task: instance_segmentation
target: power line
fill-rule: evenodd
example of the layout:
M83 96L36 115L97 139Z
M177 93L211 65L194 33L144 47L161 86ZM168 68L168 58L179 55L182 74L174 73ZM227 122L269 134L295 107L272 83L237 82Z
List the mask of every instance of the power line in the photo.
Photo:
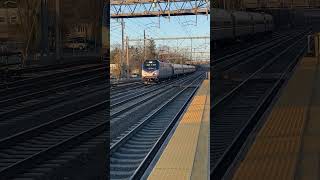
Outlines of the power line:
M153 38L153 40L175 40L190 39L210 39L210 36L190 36L188 37L167 37L157 38ZM140 41L144 39L142 39L132 39L129 41Z

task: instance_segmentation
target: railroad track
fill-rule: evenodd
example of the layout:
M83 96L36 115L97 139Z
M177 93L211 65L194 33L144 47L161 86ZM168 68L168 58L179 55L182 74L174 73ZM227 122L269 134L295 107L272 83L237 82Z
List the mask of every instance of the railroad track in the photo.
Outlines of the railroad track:
M150 162L154 157L174 125L178 120L189 102L204 78L203 73L201 75L191 81L180 88L175 88L178 89L171 98L167 100L147 115L133 128L124 136L110 147L110 179L140 179Z
M48 121L55 117L62 116L70 112L76 111L84 107L90 106L96 102L98 102L102 99L104 99L108 96L108 92L105 88L106 84L100 83L102 84L92 84L88 86L74 88L61 90L54 93L39 97L35 98L31 95L31 99L18 103L14 103L8 106L5 106L0 109L0 114L1 118L0 125L0 139L27 129Z
M130 88L123 90L126 92L118 92L112 95L111 96L111 108L112 110L115 104L120 105L133 99L150 94L150 93L154 93L163 89L167 90L171 88L173 86L172 85L181 83L186 80L185 79L185 78L189 78L191 77L182 76L181 77L174 79L162 82L160 84L148 85L142 85L143 87L138 86L134 86Z
M117 100L115 99L111 99L110 106L111 111L110 116L111 120L110 123L112 131L110 132L111 138L111 145L115 143L120 139L127 134L128 130L134 127L145 117L147 112L150 112L156 109L169 99L177 93L181 87L185 86L199 76L199 73L195 73L195 74L188 76L182 78L174 81L170 81L161 85L156 86L151 88L144 92L136 93L136 97L132 97L128 99L121 99Z
M116 98L125 97L123 96L128 96L128 94L136 93L137 92L141 92L151 87L155 87L159 85L163 85L168 82L170 82L169 83L181 78L181 76L179 77L174 79L166 80L162 82L159 84L154 84L152 85L148 84L144 84L141 80L133 82L126 83L120 84L121 85L111 87L111 93L110 91L111 99Z
M274 49L263 61L263 63L251 62L253 63L247 67L244 63L242 68L246 67L246 75L241 77L241 81L237 83L233 89L214 102L213 106L211 108L212 116L215 117L210 124L211 128L210 138L210 168L211 178L216 179L222 179L225 175L244 142L268 106L287 78L287 74L293 69L299 58L304 52L306 48L306 32L300 36L296 36L295 41L289 41L282 46L282 48ZM238 68L238 72L242 72Z
M110 96L111 94L111 99L115 98L119 98L125 96L130 96L127 94L132 94L140 91L141 92L145 90L150 87L155 87L160 84L154 84L152 85L148 84L144 84L140 78L139 80L137 80L129 81L111 85L111 89ZM181 78L181 75L180 77L173 79L163 81L160 85L165 85L163 84L169 82L169 83Z
M15 178L50 179L61 179L65 178L76 179L86 178L97 179L105 179L106 174L102 177L81 173L86 162L95 162L92 167L97 168L86 167L86 170L101 175L102 170L101 167L105 167L107 156L103 159L99 159L91 160L97 154L103 155L102 149L105 150L105 146L108 135L107 130L109 126L107 107L110 102L105 99L108 94L106 68L102 64L77 67L72 67L62 70L45 70L40 72L29 78L0 85L6 89L0 92L0 161L0 179L6 180ZM72 168L78 170L78 172L73 172Z
M297 38L302 37L307 31L297 31L299 32L294 32L288 36L281 37L280 39L276 39L276 42L266 44L261 48L254 49L253 52L248 52L241 56L237 56L233 58L229 59L225 59L223 62L218 64L211 69L214 73L215 71L213 79L216 85L212 95L215 97L214 102L218 100L242 82L242 80L248 77L253 71L264 65L266 61L279 53L288 46L295 42ZM263 52L263 48L266 48Z
M21 103L32 100L52 94L54 94L60 91L76 88L77 87L88 86L93 84L102 83L102 84L107 83L103 80L105 80L105 76L104 75L100 75L100 76L83 78L82 76L82 80L77 81L69 83L65 83L59 86L52 87L45 89L35 90L17 94L11 94L0 98L0 107L4 107L8 106L15 105L18 103Z
M214 59L213 61L220 59L225 59L251 50L262 45L272 41L275 39L279 38L282 36L286 35L288 32L274 32L270 37L268 36L269 39L265 38L262 39L260 38L257 40L237 44L233 46L222 49L217 49L217 52L213 54Z
M141 79L140 81L134 82L126 83L119 85L111 85L110 92L110 96L119 96L119 94L125 94L129 91L130 91L142 88L147 87L147 85L144 85Z
M24 78L28 78L29 75L38 76L46 75L54 73L57 74L61 73L78 69L94 67L95 66L103 64L107 65L107 64L104 60L103 62L99 61L94 62L90 61L91 62L80 61L82 62L78 62L70 63L53 65L45 66L27 67L23 68L19 67L13 68L8 68L8 72L10 76L14 76L12 80L16 80L17 77L19 79ZM27 73L27 76L23 75Z
M71 82L72 80L74 81L78 81L83 77L94 76L98 74L105 74L106 66L105 68L103 64L98 64L100 65L84 66L86 67L77 68L66 70L61 70L61 72L48 72L44 74L39 76L39 75L35 76L32 74L30 74L30 77L25 79L20 80L11 82L5 82L0 85L0 86L2 90L0 91L1 95L17 93L23 93L28 90L29 91L40 88L45 89L49 87L60 85L67 80L67 81Z
M142 80L141 78L137 78L135 79L121 80L110 80L110 84L113 86L120 86L130 84L132 83L133 84L137 82L141 82Z
M81 79L63 82L58 86L36 89L31 89L22 93L5 95L0 98L0 139L27 129L47 122L53 119L92 105L97 102L108 97L107 82L105 79L106 75L102 74L103 75L96 74L96 76L86 74L82 74ZM42 86L36 84L34 86Z
M282 44L283 41L287 41L291 39L295 39L293 38L301 33L301 32L294 31L285 34L281 36L278 36L266 42L264 42L249 48L223 57L212 61L212 71L215 72L221 72L225 71L229 69L235 65L247 61L248 58L252 58L262 53L265 53L266 51L270 51L270 49L273 49L281 44Z
M82 81L84 81L90 78L105 78L107 72L103 72L103 69L98 70L101 71L89 72L93 74L79 73L78 72L75 76L71 77L70 76L65 78L56 78L50 79L50 78L46 80L44 79L35 83L24 85L16 86L12 88L8 88L1 91L0 90L1 99L0 97L1 100L23 95L29 93L31 93L37 91L51 89L57 87L64 86L69 84L76 83Z
M82 154L86 154L90 148L94 148L100 144L105 145L107 130L110 122L106 120L107 114L107 101L103 101L94 105L53 120L4 139L0 140L0 179L6 180L12 178L17 178L52 179L52 172L62 168L66 163L77 159ZM58 177L56 173L54 177Z

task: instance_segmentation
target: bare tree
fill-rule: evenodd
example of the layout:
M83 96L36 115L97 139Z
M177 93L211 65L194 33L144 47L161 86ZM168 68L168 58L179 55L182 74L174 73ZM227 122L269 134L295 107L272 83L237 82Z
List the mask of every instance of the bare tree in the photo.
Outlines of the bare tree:
M153 59L157 57L156 49L156 45L154 40L150 39L148 42L146 49L146 55L147 59Z
M116 47L117 48L112 49L110 53L110 64L113 64L117 67L114 69L110 70L110 73L115 76L119 78L121 74L120 65L121 55L120 48Z

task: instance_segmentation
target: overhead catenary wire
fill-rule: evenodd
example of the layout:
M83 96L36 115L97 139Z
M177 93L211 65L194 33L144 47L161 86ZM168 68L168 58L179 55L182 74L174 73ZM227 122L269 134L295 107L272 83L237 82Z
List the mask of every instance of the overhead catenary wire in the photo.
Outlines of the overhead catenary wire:
M210 44L205 44L206 41L203 43L193 40L194 48L182 46L186 43L186 39L171 41L173 40L168 40L158 41L156 40L162 37L168 37L172 36L173 31L173 35L178 34L182 34L187 37L195 36L199 34L200 24L198 27L198 22L204 22L208 24L208 32L210 31L208 18L207 20L202 17L198 18L199 21L195 22L191 20L190 16L188 17L183 17L184 23L180 17L170 17L170 22L166 19L162 21L164 17L160 17L150 18L131 18L125 19L126 23L126 27L125 36L128 36L131 47L137 46L143 47L143 31L147 32L146 33L146 39L152 39L156 41L156 48L164 47L168 47L175 52L181 52L185 55L192 54L192 51L199 51L201 50L196 48L208 49L208 45L210 49ZM113 43L120 42L121 40L119 25L113 25L111 32L114 34L116 34ZM169 28L165 29L164 27L170 27L170 24L174 24L174 29ZM141 41L130 41L133 39L139 39L140 36ZM154 21L158 18L159 22ZM112 22L116 22L114 19ZM199 43L202 44L200 47ZM203 56L203 54L200 55Z

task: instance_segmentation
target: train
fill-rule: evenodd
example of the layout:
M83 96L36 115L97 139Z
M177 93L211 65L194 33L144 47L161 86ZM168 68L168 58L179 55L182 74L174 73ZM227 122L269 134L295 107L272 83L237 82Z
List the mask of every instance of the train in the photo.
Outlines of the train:
M212 34L212 38L215 43L222 40L230 40L239 39L250 36L260 34L272 33L274 30L274 23L273 18L271 15L264 13L247 12L239 11L227 11L222 9L218 9L214 8L212 12L211 19L213 25Z
M142 65L142 79L144 83L156 83L161 81L162 80L171 78L176 77L178 76L192 73L196 71L196 67L192 65L179 64L175 64L167 62L162 61L157 59L152 59L154 60L146 60Z

